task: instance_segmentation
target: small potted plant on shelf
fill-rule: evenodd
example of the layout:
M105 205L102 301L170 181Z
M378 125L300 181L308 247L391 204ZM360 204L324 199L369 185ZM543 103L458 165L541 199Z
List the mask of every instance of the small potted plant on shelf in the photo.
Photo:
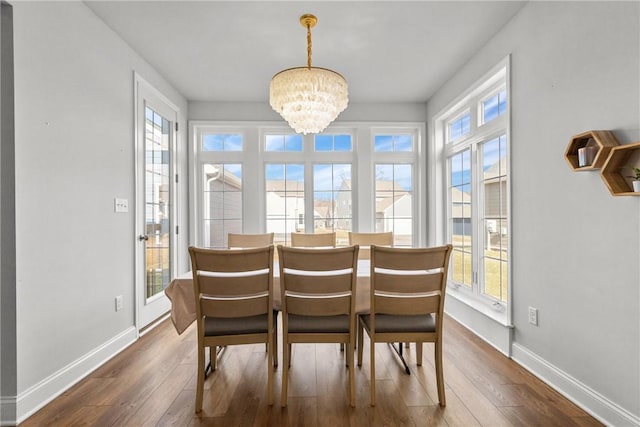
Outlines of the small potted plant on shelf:
M640 192L640 168L636 167L629 167L629 168L633 173L634 174L627 177L632 179L633 192Z

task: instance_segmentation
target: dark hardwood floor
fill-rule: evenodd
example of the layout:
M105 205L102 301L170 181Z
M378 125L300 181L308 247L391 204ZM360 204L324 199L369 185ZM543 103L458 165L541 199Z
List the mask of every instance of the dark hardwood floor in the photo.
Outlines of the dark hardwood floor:
M194 414L196 361L195 324L179 336L167 320L28 419L19 426L282 426L491 426L601 426L599 422L448 317L444 324L444 370L447 404L446 408L438 407L432 344L425 344L423 367L415 366L415 348L405 349L412 375L407 375L391 349L381 343L376 346L377 406L369 406L369 387L368 340L365 336L363 367L356 369L357 407L350 408L348 398L348 373L338 345L297 344L293 350L288 405L284 410L280 405L281 368L276 369L274 394L277 400L271 408L266 402L266 355L264 345L229 346L220 356L218 370L206 379L203 410L200 416Z

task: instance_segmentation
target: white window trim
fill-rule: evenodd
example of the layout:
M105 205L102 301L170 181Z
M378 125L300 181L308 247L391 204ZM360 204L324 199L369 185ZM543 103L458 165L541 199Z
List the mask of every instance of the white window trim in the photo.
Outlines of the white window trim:
M305 163L305 169L319 163L351 163L354 198L352 208L352 227L354 231L374 231L375 217L373 205L375 198L374 177L375 163L413 163L414 192L413 221L414 245L423 246L427 243L426 210L426 151L425 124L418 122L338 122L328 127L323 133L352 135L352 152L314 152L311 147L313 135L303 136L303 152L266 152L262 143L266 133L294 134L291 128L281 122L247 121L189 121L189 168L191 172L189 184L190 208L190 243L197 245L201 243L200 213L202 208L202 184L199 180L199 171L205 158L217 163L230 162L243 162L243 183L255 182L263 191L255 192L243 191L243 220L245 233L259 233L266 229L264 164L269 163ZM243 133L243 150L234 152L212 152L198 159L198 144L204 132L229 133ZM411 133L414 137L414 152L373 153L373 139L376 134ZM312 194L313 181L305 180L305 190ZM247 150L247 146L259 144L259 150Z
M469 290L462 286L448 286L446 293L504 326L512 327L512 300L513 288L511 226L512 221L511 198L511 143L510 120L511 110L510 57L507 56L448 105L435 115L432 123L433 135L433 142L429 159L431 184L432 191L429 199L434 217L430 218L429 229L433 231L435 239L431 244L443 244L447 239L448 221L450 204L448 188L448 158L453 154L460 151L471 143L489 140L493 137L506 133L508 158L507 167L507 205L508 209L507 228L507 261L508 265L507 284L507 304L497 303L489 298ZM507 110L505 114L483 125L479 116L481 108L480 103L503 87L507 87ZM459 117L471 105L475 105L478 114L471 114L471 134L448 144L448 125L455 117ZM472 224L473 241L479 243L479 224ZM471 150L471 165L476 164L476 149ZM474 258L473 270L479 275L480 271ZM473 180L472 188L477 188L477 183ZM474 217L479 218L478 212L474 212ZM480 207L474 206L476 210Z

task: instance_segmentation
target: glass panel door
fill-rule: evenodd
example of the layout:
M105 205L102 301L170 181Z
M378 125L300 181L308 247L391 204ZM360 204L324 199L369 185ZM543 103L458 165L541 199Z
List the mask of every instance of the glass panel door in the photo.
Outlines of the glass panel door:
M170 303L164 292L171 280L175 258L174 240L176 236L174 200L174 164L175 124L177 120L177 108L171 104L157 91L136 75L137 94L136 99L136 243L136 324L139 331L167 313L170 308Z
M170 189L170 121L146 105L145 112L145 226L145 251L146 273L145 300L148 300L163 291L168 286L171 276L170 254L171 242L170 230L171 216Z

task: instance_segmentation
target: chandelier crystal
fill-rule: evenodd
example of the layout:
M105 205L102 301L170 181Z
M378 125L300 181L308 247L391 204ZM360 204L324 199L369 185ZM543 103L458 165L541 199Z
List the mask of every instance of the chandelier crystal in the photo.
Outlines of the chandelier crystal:
M307 28L307 66L287 69L275 74L270 83L270 104L273 109L280 114L297 133L305 134L322 132L348 106L348 85L343 76L333 70L311 66L311 28L317 24L317 18L312 15L303 15L300 19L301 24Z

